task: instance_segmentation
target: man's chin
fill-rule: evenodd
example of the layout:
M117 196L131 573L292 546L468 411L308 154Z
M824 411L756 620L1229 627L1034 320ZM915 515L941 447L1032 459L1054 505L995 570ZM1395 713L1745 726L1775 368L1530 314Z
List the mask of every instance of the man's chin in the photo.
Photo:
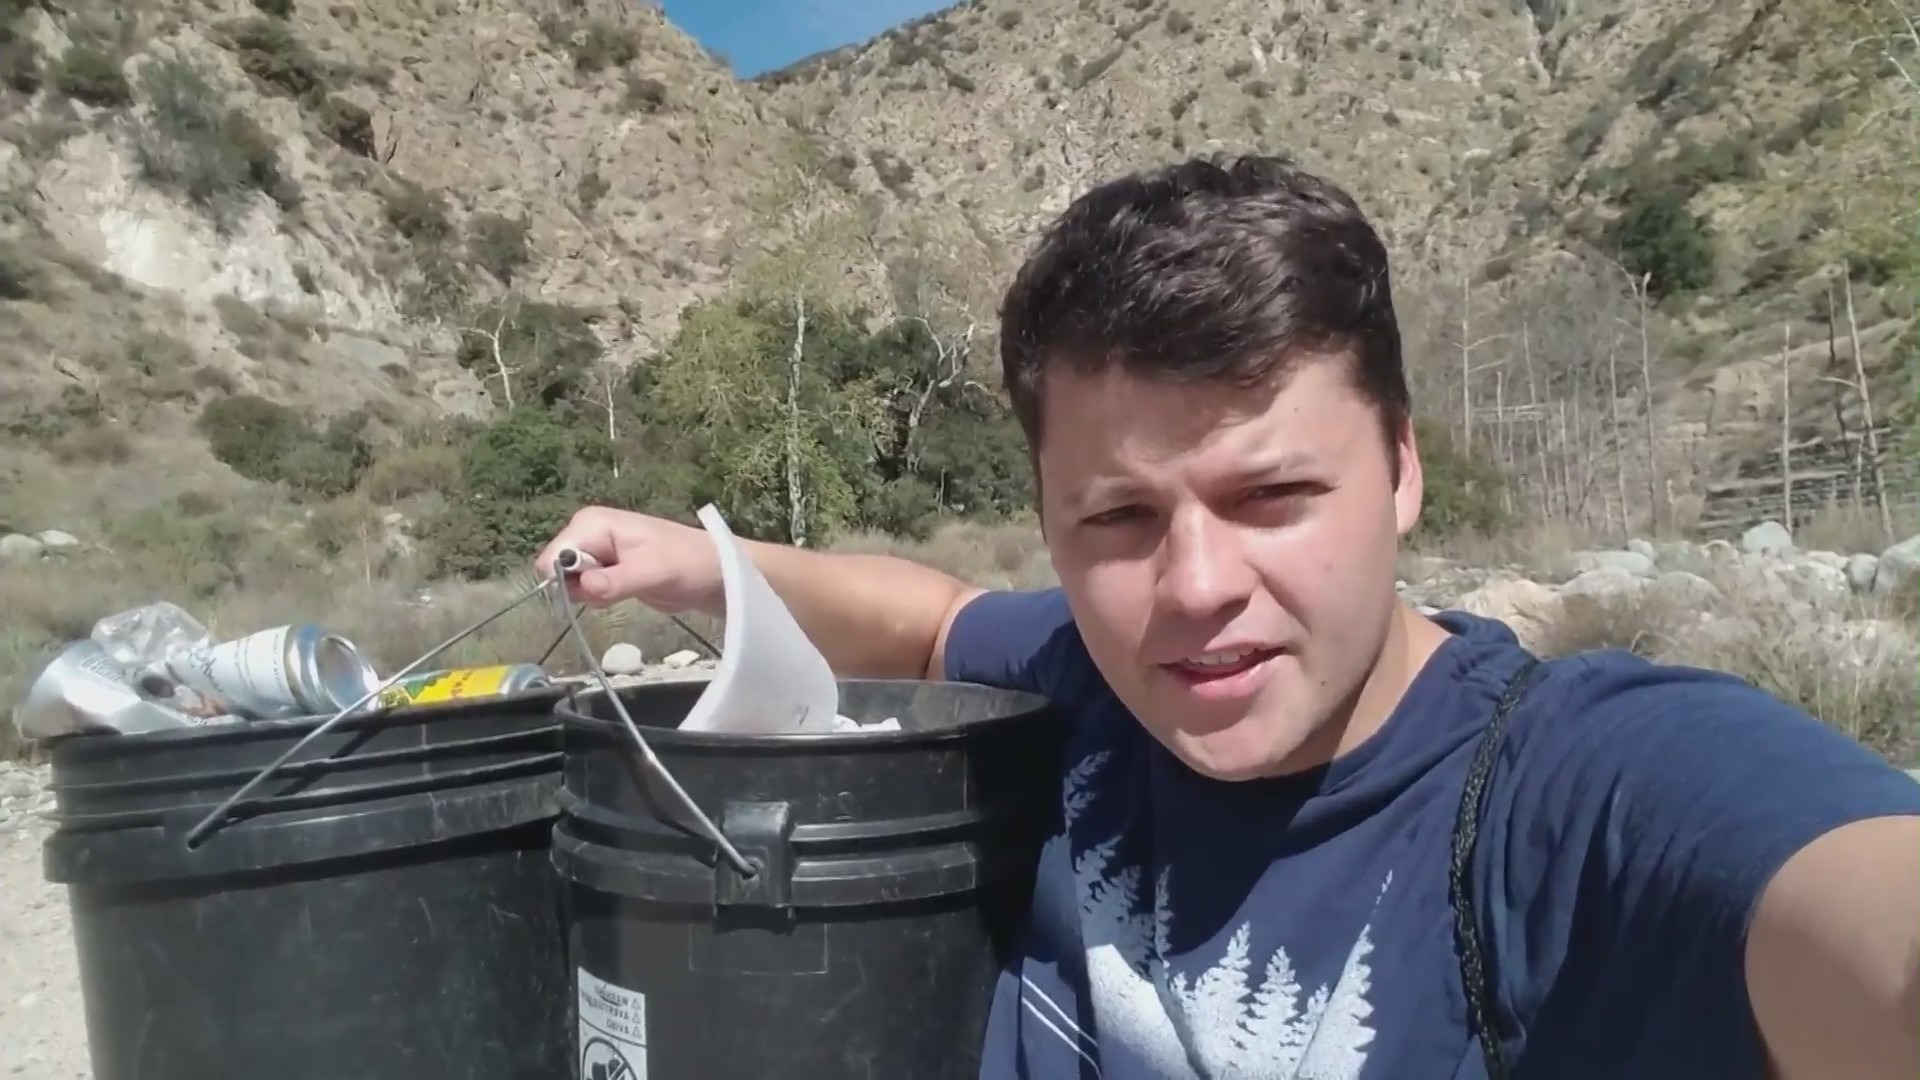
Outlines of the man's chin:
M1301 737L1288 737L1261 724L1254 718L1244 718L1236 723L1210 731L1175 730L1161 740L1171 753L1196 773L1214 780L1234 782L1275 777L1307 767L1293 763L1300 757Z

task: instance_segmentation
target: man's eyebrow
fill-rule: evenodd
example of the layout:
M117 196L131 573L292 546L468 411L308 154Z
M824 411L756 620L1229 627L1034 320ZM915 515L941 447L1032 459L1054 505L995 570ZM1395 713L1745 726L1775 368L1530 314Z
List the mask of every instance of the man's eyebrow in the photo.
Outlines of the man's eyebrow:
M1245 465L1236 471L1240 475L1248 477L1307 472L1313 471L1317 467L1318 459L1309 452L1294 450L1250 459Z
M1312 472L1317 468L1319 459L1307 451L1291 450L1251 459L1233 471L1232 479L1237 482L1275 478ZM1136 480L1122 476L1107 476L1093 479L1070 493L1065 501L1079 511L1091 506L1122 503L1138 497L1143 486Z

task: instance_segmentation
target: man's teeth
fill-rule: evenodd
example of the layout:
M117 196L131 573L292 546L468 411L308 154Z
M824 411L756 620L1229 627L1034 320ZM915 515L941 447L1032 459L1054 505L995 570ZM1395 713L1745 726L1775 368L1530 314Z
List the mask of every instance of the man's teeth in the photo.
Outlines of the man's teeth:
M1230 652L1209 653L1189 659L1187 663L1194 666L1207 667L1227 666L1239 663L1256 654L1260 650L1254 649L1244 649Z

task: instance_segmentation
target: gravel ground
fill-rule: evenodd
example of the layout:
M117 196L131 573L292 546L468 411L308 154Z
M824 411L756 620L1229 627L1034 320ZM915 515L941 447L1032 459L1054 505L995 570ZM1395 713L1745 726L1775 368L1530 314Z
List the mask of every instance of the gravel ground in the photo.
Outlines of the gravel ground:
M86 1032L64 886L48 884L42 877L41 845L50 828L45 816L53 807L52 793L48 792L49 770L0 762L0 1077L20 1077L35 1080L90 1080Z

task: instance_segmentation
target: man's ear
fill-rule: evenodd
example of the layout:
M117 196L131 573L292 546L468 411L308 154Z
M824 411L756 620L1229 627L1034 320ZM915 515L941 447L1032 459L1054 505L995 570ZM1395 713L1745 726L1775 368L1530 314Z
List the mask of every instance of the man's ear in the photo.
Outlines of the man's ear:
M1410 532L1418 522L1423 502L1424 480L1413 424L1410 417L1400 421L1394 443L1398 477L1394 495L1397 531L1402 537Z

